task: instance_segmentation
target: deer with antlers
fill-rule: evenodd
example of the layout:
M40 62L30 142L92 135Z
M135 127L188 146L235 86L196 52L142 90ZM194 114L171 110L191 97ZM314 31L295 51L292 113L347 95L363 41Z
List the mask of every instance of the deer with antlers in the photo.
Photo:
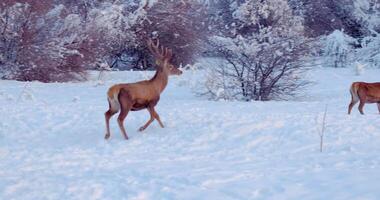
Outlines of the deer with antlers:
M164 128L159 116L155 110L155 107L160 99L160 95L167 86L169 75L179 75L183 72L180 70L170 62L172 55L172 50L161 46L161 48L158 38L155 44L150 38L147 42L148 49L156 59L156 73L151 79L134 83L117 84L110 87L107 94L109 106L109 110L105 113L106 131L105 139L109 139L110 135L110 131L109 122L110 118L120 110L120 113L117 120L119 127L125 139L129 139L123 124L123 123L129 111L138 111L146 108L150 114L150 118L139 130L140 132L144 130L156 119L161 127Z
M351 101L348 107L348 114L350 114L353 107L358 101L360 101L358 109L361 114L364 114L363 109L365 103L377 103L377 106L380 114L380 82L376 83L357 82L353 82L350 88L351 97Z

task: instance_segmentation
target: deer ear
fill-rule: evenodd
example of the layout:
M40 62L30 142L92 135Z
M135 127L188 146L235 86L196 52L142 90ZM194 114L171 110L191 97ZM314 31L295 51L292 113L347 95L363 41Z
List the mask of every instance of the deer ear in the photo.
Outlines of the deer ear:
M167 47L166 59L169 60L172 58L173 52L172 54L172 49L168 49Z

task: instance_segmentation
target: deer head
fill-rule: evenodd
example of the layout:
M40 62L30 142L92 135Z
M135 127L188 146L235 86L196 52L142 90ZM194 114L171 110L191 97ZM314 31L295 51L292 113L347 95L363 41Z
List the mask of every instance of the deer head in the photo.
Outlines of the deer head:
M170 75L181 75L182 71L178 69L178 67L173 65L170 61L173 55L172 50L168 48L164 48L162 45L160 48L160 43L158 39L156 43L154 43L150 38L147 43L148 48L152 54L153 54L156 59L156 64L158 68L158 69L162 70L165 74Z

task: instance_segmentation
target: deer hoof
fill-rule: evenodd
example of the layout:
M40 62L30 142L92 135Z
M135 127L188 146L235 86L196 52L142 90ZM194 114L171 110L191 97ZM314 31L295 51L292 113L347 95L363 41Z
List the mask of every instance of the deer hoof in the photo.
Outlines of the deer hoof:
M139 130L141 132L145 130L145 127L140 127Z
M107 140L110 138L110 134L106 134L105 137L106 141Z

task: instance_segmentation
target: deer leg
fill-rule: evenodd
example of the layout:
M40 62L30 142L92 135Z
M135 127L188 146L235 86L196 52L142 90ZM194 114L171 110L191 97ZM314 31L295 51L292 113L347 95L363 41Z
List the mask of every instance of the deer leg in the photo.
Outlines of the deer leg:
M380 103L377 103L377 105L379 113L380 115Z
M106 132L105 139L109 139L110 135L110 132L109 121L112 116L118 112L110 109L112 108L110 108L105 114L106 128Z
M162 129L163 127L164 129L164 126L160 119L159 115L157 113L154 108L153 106L152 110L153 112L153 116L158 122Z
M364 114L363 109L365 102L365 101L360 100L359 107L358 106L359 111L363 116Z
M124 125L124 120L128 114L129 111L131 110L133 103L130 98L127 91L121 90L119 94L119 101L121 109L121 111L117 119L119 127L125 139L128 140L128 138Z
M119 127L125 139L128 140L128 138L124 125L124 120L126 117L130 109L129 105L128 107L123 107L122 105L122 108L117 120L118 122Z
M358 101L357 100L355 101L352 97L351 103L349 105L348 110L348 114L351 114L351 111L353 107Z
M111 105L110 100L108 100L109 105L109 109L108 110L104 115L105 115L106 129L105 139L109 139L110 135L110 131L109 122L110 118L119 111L119 107L117 106L112 106L112 103Z
M148 110L150 114L150 118L146 123L146 124L139 128L139 130L140 132L145 130L154 120L153 109L152 107L148 107L147 110Z

